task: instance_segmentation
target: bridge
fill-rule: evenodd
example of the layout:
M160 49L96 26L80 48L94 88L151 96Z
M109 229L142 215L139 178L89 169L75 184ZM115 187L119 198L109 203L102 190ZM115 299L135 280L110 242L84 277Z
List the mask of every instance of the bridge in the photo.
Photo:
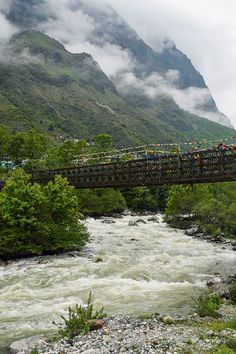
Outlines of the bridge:
M127 161L118 161L106 163L99 163L87 165L86 164L76 167L39 171L32 172L32 183L46 184L53 179L57 174L67 178L70 184L78 188L97 188L149 186L155 186L181 184L208 183L230 181L236 181L236 146L231 147L217 148L186 153L164 154L157 156L131 160Z

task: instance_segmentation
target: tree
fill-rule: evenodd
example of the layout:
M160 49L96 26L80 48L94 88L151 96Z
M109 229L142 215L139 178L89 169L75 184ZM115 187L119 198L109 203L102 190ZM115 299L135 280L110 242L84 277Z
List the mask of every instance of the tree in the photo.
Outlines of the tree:
M7 156L9 148L10 144L11 136L9 129L7 127L0 125L0 161L6 154Z
M71 249L85 244L89 236L84 226L79 223L78 200L74 192L74 188L68 185L67 181L58 175L54 182L50 182L47 186L41 186L37 184L29 185L30 176L26 174L23 170L17 169L7 181L3 189L0 194L0 257L6 259L16 257L39 255Z
M88 215L98 215L107 214L115 212L120 212L126 209L127 207L125 199L119 190L114 189L110 188L108 189L99 189L95 190L87 189L77 191L79 200L79 209L83 214Z
M49 144L48 138L45 134L36 132L36 131L32 129L27 132L19 132L15 134L12 138L10 149L10 154L11 158L17 161L21 161L26 159L33 160L39 160L46 151Z
M112 144L112 137L108 134L100 134L95 137L95 144L99 151L103 151L105 152L109 150L111 148Z

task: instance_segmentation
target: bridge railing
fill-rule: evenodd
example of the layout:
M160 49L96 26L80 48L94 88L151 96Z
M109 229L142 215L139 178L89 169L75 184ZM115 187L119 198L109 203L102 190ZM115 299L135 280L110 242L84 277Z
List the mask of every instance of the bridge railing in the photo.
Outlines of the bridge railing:
M38 171L32 173L32 183L38 183L45 184L54 179L55 175L60 175L67 178L71 184L78 188L95 188L118 187L126 187L150 185L196 183L227 181L231 181L236 180L236 148L229 148L222 150L207 150L181 154L164 155L159 157L134 160L92 165L85 165L77 167L50 170Z

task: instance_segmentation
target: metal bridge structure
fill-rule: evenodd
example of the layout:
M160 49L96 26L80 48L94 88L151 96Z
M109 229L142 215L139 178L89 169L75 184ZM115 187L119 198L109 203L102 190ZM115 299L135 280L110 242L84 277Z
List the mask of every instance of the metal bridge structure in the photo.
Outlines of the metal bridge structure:
M217 148L208 149L200 151L172 154L165 154L157 156L134 159L127 161L119 161L104 163L85 164L75 167L38 171L32 172L31 183L46 184L54 179L57 174L67 178L70 184L77 188L88 188L92 189L99 188L115 188L145 186L155 186L181 184L210 183L229 181L236 181L236 146L233 147Z

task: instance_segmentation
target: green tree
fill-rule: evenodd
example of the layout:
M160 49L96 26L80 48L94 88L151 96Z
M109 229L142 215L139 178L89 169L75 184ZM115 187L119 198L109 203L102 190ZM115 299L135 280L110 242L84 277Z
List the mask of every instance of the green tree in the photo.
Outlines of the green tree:
M197 223L203 232L217 236L222 233L235 238L236 230L236 223L235 219L236 211L236 183L215 183L213 184L206 184L190 186L175 186L171 188L168 195L166 209L165 211L166 215L165 220L175 227L186 227L190 226L192 222Z
M89 190L91 189L78 190L79 208L82 214L89 215L98 215L107 214L115 212L120 212L126 209L127 205L125 199L119 190L112 189L105 189Z
M29 184L30 176L18 168L7 181L3 189L0 194L0 257L5 259L16 257L36 255L61 251L84 245L88 238L88 234L84 226L79 223L78 200L74 192L74 188L68 185L67 181L58 175L55 179L55 182L51 182L46 186L41 186L37 184Z
M17 161L21 161L27 159L34 161L40 159L46 151L49 145L49 141L47 136L45 134L36 132L36 131L32 129L27 132L19 132L13 135L11 142L10 150L9 151L11 158Z
M112 143L112 137L108 134L100 134L95 137L95 143L96 147L99 151L103 151L105 152L111 149Z
M9 129L7 127L0 125L0 160L5 156L3 155L7 155L8 153L11 139L11 135Z

